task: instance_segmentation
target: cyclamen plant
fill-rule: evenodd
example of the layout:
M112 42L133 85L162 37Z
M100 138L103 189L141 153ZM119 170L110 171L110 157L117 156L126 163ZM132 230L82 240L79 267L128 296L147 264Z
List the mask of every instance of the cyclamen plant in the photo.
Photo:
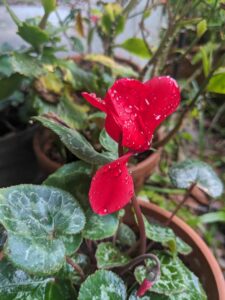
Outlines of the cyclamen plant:
M119 300L195 299L204 300L206 296L197 277L188 269L178 257L178 253L185 255L191 253L191 248L170 229L149 221L142 213L135 195L133 179L129 171L128 161L133 155L150 149L154 131L161 122L177 109L180 101L180 92L177 83L171 77L156 77L144 83L127 78L117 80L107 93L103 101L94 94L83 93L83 97L94 106L106 113L105 125L106 139L111 144L113 139L118 145L118 157L111 151L97 152L85 138L56 115L50 114L35 118L58 135L67 148L81 160L64 166L46 179L42 186L23 185L2 189L0 193L0 219L3 226L2 232L7 232L7 241L3 241L3 258L0 263L1 268L0 279L1 288L0 293L1 299L24 299L38 299ZM125 223L126 206L131 203L134 212L133 227ZM100 166L96 173L92 166ZM87 201L89 189L89 204Z

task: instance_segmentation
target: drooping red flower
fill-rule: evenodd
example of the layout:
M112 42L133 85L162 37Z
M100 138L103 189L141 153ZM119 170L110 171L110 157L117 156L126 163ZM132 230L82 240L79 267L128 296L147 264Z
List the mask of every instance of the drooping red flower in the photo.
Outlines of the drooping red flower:
M144 280L141 284L136 294L139 298L140 297L144 296L147 291L153 286L154 282L147 280L149 279L144 279Z
M159 124L175 111L180 101L180 93L179 88L175 80L167 76L162 77L156 77L144 83L134 79L125 78L117 80L109 90L103 100L99 98L94 94L82 93L83 97L94 106L106 113L105 127L107 132L115 141L119 142L122 136L122 145L136 152L141 152L147 150L150 146L154 131Z
M127 163L129 159L132 154L128 153L116 160L110 163L105 165L98 170L92 180L91 185L89 192L89 197L91 206L94 212L100 215L104 215L112 213L119 210L125 206L130 200L134 193L134 189L133 182L132 178L128 171L127 167Z

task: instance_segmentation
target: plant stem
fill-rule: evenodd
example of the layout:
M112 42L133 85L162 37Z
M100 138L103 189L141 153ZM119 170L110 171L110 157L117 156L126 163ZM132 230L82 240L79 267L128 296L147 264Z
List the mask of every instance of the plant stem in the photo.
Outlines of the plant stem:
M182 201L180 202L172 213L170 217L166 222L165 225L168 226L171 222L173 218L184 204L187 200L191 194L192 191L196 185L196 183L193 183L189 188L184 196Z
M131 200L132 201L132 205L134 209L136 217L137 217L137 221L139 229L140 237L140 252L142 256L146 251L146 235L144 222L141 210L137 200L136 195L134 195Z
M153 259L156 263L156 269L155 276L153 280L154 282L160 274L160 262L157 256L153 254L144 254L134 258L130 263L129 261L127 268L126 266L120 274L120 276L121 276L138 264L141 262L146 259Z
M75 270L78 272L82 279L86 278L85 277L85 275L81 267L72 260L71 258L67 257L66 258L67 263L71 265L74 269Z

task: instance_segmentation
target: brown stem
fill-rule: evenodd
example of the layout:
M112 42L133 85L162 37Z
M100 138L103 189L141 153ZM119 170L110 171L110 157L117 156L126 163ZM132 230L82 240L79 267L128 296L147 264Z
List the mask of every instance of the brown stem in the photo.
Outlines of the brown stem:
M137 200L136 195L134 195L131 200L132 202L133 207L137 218L138 228L139 226L140 240L140 254L143 255L146 251L146 235L144 222L141 210Z
M124 150L122 144L122 134L121 134L119 139L118 148L118 157L119 157L123 156L124 152Z
M71 265L74 269L75 270L79 273L82 279L86 278L85 277L85 275L81 267L72 260L71 258L67 257L66 258L67 263Z
M187 200L191 194L191 193L196 185L196 183L193 183L189 188L185 194L181 202L180 202L172 213L168 220L166 221L165 225L168 226L171 222L173 218L184 204Z
M120 276L121 276L138 264L144 260L150 258L148 259L153 259L156 263L156 270L154 278L152 281L155 281L160 274L160 262L157 256L153 254L144 254L134 258L131 262L128 263L127 267L120 272Z

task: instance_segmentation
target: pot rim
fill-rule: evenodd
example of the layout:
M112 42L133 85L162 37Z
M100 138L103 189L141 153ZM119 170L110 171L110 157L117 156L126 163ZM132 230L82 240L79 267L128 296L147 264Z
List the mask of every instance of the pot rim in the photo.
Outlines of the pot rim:
M174 215L172 222L174 225L182 229L186 234L198 247L199 251L200 251L202 256L204 256L209 266L214 277L218 292L219 300L223 300L224 299L225 291L225 283L223 275L218 263L216 259L209 248L203 240L191 227L178 217ZM170 212L165 210L166 209L161 208L155 204L148 202L144 200L138 199L138 201L142 209L143 208L149 210L151 210L165 218L169 218L171 214Z

